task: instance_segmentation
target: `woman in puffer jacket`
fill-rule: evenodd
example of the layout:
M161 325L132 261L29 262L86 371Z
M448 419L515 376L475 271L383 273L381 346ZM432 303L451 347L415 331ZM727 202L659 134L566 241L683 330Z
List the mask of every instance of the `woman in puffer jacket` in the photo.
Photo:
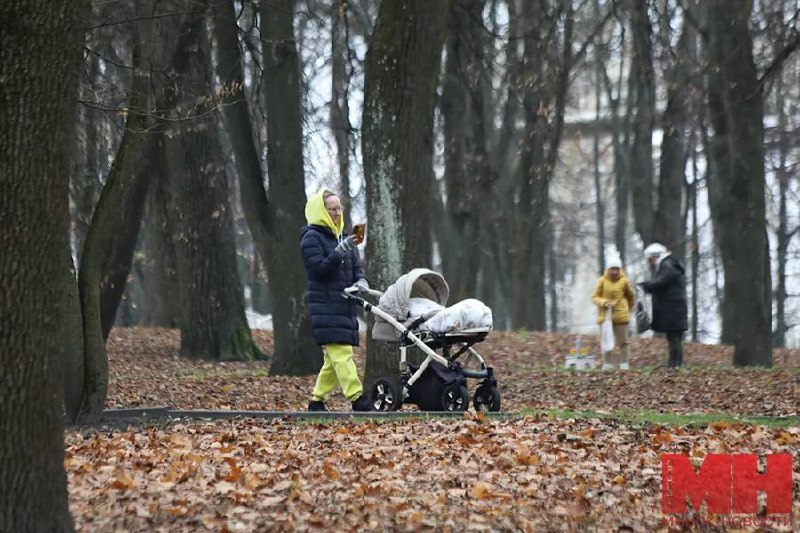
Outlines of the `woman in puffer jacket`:
M645 249L644 254L647 259L654 268L656 273L652 280L639 283L645 292L652 295L652 321L651 325L654 332L665 333L667 338L669 358L668 368L680 368L683 363L683 351L682 344L684 332L688 329L688 313L685 270L683 266L664 245L657 243L652 243Z
M369 289L356 248L361 242L360 236L343 234L344 225L340 200L335 193L323 189L308 200L305 210L308 225L301 229L301 250L307 274L307 299L309 315L315 341L323 350L323 366L320 371L308 407L308 411L327 411L326 398L338 384L355 411L370 411L368 397L362 394L363 389L353 358L353 346L359 345L359 336L356 305L341 297L345 287L356 286L363 295Z
M597 305L598 313L597 322L601 327L606 318L607 312L610 308L614 334L615 344L620 353L619 370L629 370L629 363L628 326L630 319L630 311L633 307L635 302L635 293L629 280L622 270L620 256L613 256L607 261L605 273L597 282L593 296L593 302ZM612 361L612 351L603 353L603 370L611 370L615 367Z

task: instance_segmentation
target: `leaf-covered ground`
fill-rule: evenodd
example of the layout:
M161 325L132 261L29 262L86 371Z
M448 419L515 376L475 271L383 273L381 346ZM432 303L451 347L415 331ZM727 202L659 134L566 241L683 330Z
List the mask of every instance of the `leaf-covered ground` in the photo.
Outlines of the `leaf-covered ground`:
M128 430L71 432L67 436L67 464L72 494L72 512L80 529L88 531L423 531L550 531L554 530L649 531L665 528L660 510L660 454L685 452L699 458L709 453L796 453L800 428L779 429L723 424L691 430L633 426L611 421L527 417L508 421L463 418L459 420L416 420L401 422L336 422L328 424L243 420L184 424ZM777 529L788 531L800 517L800 505L795 504L793 515L780 517ZM795 461L794 479L800 478L799 464Z
M575 336L563 334L528 333L524 335L494 331L487 340L475 346L496 371L504 411L527 409L563 409L609 411L625 409L662 411L676 413L724 413L759 416L798 416L800 401L800 350L775 350L775 368L770 370L733 369L730 365L732 351L730 347L686 343L684 358L689 368L676 372L657 366L666 363L666 342L661 339L633 339L631 349L631 372L575 372L563 370L564 357L574 345ZM180 334L174 330L142 329L114 329L109 342L111 378L108 407L153 406L162 405L177 409L220 409L305 410L315 377L269 377L269 362L233 363L212 363L179 357ZM257 343L267 355L272 351L271 332L255 332ZM350 407L338 391L331 396L330 407L347 411ZM583 337L584 345L597 352L597 337ZM364 371L363 348L357 351L358 368Z
M620 416L620 412L711 413L758 416L796 416L799 352L777 352L775 371L735 370L726 365L731 351L717 346L687 345L688 370L675 372L654 367L666 358L663 341L638 339L633 342L632 372L571 372L558 369L575 338L563 335L493 333L480 350L497 370L505 410L519 413L503 420L469 414L457 419L354 420L312 421L288 418L161 422L125 427L71 428L65 436L72 513L81 531L454 531L667 530L660 508L662 453L688 453L698 461L708 453L798 453L800 428L789 421L775 427L725 422L683 425L694 418L676 416L676 424L658 425ZM267 362L214 364L178 357L179 339L175 330L114 330L109 345L112 379L108 407L165 405L173 408L303 410L314 378L269 378ZM800 520L800 462L794 457L795 503L792 516L778 517L769 529L788 531ZM564 417L564 409L599 411L609 416ZM271 336L258 332L256 341L269 354ZM347 404L338 392L329 404L344 411ZM561 409L561 417L542 413L546 409ZM719 522L705 529L721 530Z

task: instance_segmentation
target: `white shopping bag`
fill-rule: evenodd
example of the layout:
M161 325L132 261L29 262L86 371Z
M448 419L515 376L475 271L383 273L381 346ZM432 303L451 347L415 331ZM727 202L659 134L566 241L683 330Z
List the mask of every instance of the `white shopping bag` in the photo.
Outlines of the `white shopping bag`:
M614 348L614 337L612 321L612 314L611 309L607 309L605 318L601 326L601 352L606 353L612 351Z

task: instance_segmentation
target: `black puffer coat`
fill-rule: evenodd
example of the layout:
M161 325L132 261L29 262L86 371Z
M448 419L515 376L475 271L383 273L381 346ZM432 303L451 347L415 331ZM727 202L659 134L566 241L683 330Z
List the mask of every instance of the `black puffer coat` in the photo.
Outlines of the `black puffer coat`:
M688 330L686 284L686 280L684 268L678 261L670 255L664 258L661 263L654 279L641 283L642 288L648 293L652 294L652 321L651 326L653 331L665 333L670 332L680 332Z
M363 270L357 252L353 251L343 255L335 250L338 240L330 229L322 226L311 225L301 228L301 250L307 274L307 300L312 330L317 345L336 344L359 345L357 306L341 296L342 291L364 277Z

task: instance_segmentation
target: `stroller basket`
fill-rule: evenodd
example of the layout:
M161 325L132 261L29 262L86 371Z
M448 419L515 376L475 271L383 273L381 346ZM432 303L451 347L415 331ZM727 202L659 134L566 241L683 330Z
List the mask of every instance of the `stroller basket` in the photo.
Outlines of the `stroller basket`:
M415 404L424 411L465 411L470 404L466 383L468 378L481 380L474 394L472 403L476 411L499 411L500 397L493 371L473 346L486 338L491 331L491 310L476 300L465 300L448 308L444 307L449 296L449 288L441 274L425 269L415 269L401 277L383 293L371 290L369 295L380 298L377 306L349 292L342 295L376 316L371 336L376 340L399 344L400 356L400 383L393 377L380 378L369 388L373 409L382 411L397 410L405 403ZM418 348L426 357L418 366L407 361L408 348Z

